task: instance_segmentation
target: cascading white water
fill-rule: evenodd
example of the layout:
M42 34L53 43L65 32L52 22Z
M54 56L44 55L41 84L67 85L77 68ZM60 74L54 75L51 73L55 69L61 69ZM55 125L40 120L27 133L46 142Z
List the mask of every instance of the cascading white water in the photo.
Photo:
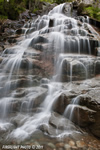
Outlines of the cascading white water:
M72 99L72 103L67 106L65 110L63 115L70 119L71 120L73 120L74 109L78 106L80 99L80 95Z
M51 15L55 13L59 13L62 14L62 9L63 11L64 4L59 4L61 5L54 7L56 8L52 8L54 9L52 10L47 14Z
M84 60L81 60L81 53L86 53L91 54L91 50L88 35L87 37L87 32L83 27L79 27L76 20L70 17L68 17L64 15L62 10L65 4L61 4L53 9L48 14L41 17L37 18L37 20L31 23L28 23L27 27L28 29L30 26L29 32L33 26L35 30L32 34L27 34L27 29L26 30L25 34L26 38L11 49L7 50L7 49L3 52L2 57L4 57L0 67L2 70L0 78L0 90L4 92L1 94L0 107L2 111L1 117L0 124L5 127L7 123L8 124L12 125L11 121L14 119L13 116L9 121L6 119L8 116L8 111L12 109L11 106L12 101L17 101L17 98L13 97L13 96L16 92L11 90L18 88L17 87L17 83L15 81L12 89L12 84L15 79L19 79L20 75L20 69L23 59L25 52L26 52L32 48L37 48L35 47L36 45L38 40L38 36L40 35L44 35L48 34L49 32L48 43L48 51L52 52L54 59L54 75L60 75L59 82L61 81L61 76L64 71L68 76L69 77L66 81L72 82L74 78L73 79L73 75L77 76L77 72L73 71L74 67L76 70L80 69L79 71L81 72L80 77L82 74L86 77L84 79L88 78L87 77L87 67ZM29 110L34 104L33 95L36 95L30 89L32 89L32 84L29 90L30 91L25 98L19 98L21 103L20 108L20 113L19 111L15 118L17 118L18 118L19 114L23 112L23 108L27 106L27 114L24 115L22 121L21 119L20 125L11 132L7 137L23 140L31 136L37 129L40 125L44 124L48 124L49 118L51 114L52 107L55 102L62 92L62 84L60 83L55 83L55 79L54 77L48 85L48 92L46 97L42 103L41 102L40 107L41 109L39 113L38 111L34 114L30 115ZM69 68L65 67L68 69L63 70L63 64L65 60L66 65L68 61ZM50 20L53 20L53 24L51 27L50 24ZM73 54L68 55L68 53L78 53L76 54L77 55ZM2 83L2 81L5 77L5 83ZM41 41L45 43L41 38L40 44L42 42ZM12 54L10 56L9 54L11 50ZM84 54L83 57L87 57ZM30 68L32 67L30 64ZM80 31L81 28L81 33ZM44 37L45 40L45 35ZM5 120L4 122L2 121Z

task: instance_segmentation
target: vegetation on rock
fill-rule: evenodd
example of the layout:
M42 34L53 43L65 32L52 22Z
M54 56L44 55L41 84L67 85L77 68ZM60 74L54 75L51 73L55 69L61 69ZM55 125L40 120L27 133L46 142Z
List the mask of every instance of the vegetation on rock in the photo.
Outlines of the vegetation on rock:
M5 19L10 18L8 19L16 20L19 16L19 14L23 12L25 9L29 9L30 11L35 13L37 11L40 9L41 2L56 3L61 4L59 3L64 3L66 1L68 2L72 0L43 0L45 1L41 0L0 0L0 19Z
M20 2L15 0L9 0L9 2L5 0L0 0L0 18L3 19L4 17L4 19L8 18L14 20L18 18L19 14L25 10L24 6L23 8L23 3L21 0Z
M87 15L94 19L99 20L100 22L100 7L99 9L96 5L92 6L91 4L87 4L81 3L78 7L78 14L81 15Z
M95 19L100 21L100 8L91 6L91 7L84 8L84 9L88 15L89 16Z
M71 2L74 0L0 0L0 19L8 19L6 18L13 20L14 20L18 19L19 15L24 11L26 10L24 9L28 9L32 12L35 13L39 11L42 7L40 6L42 6L44 2L49 3L56 3L58 4L66 2ZM98 8L98 2L94 2L94 5L93 6L89 4L87 4L81 3L78 8L78 14L81 15L87 15L97 20L100 20L100 8Z

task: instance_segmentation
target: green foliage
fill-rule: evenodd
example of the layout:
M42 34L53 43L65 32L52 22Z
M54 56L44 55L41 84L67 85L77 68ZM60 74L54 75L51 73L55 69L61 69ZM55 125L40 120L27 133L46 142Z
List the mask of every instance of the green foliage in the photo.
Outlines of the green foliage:
M51 4L55 2L55 0L39 0L42 2L46 2L51 3Z
M72 2L74 0L40 0L41 2L46 1L44 2L48 2L52 4L53 3L57 3L58 4L66 2Z
M94 18L95 19L100 21L100 8L95 7L91 6L91 7L84 8L84 9L90 17Z
M2 18L8 18L14 20L18 18L19 14L25 10L24 6L26 5L24 4L23 0L9 0L9 2L6 1L8 0L0 0L0 18L4 17Z
M36 13L39 9L40 8L34 8L33 13Z
M0 20L4 20L8 18L7 16L0 15Z
M56 3L61 4L59 3L69 2L73 0L9 0L9 2L6 1L8 0L0 0L0 18L8 18L14 20L16 20L18 18L20 13L22 13L25 9L29 9L29 10L34 12L35 13L40 9L39 4L44 1L50 3Z

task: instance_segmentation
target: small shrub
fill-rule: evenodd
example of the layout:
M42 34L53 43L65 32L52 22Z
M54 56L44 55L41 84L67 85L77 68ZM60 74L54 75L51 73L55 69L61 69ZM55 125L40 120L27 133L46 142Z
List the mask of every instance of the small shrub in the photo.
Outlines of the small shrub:
M5 1L4 3L4 0L0 0L0 16L1 20L3 18L8 18L14 20L16 20L19 16L19 14L23 12L25 10L24 5L25 7L25 4L23 0L9 0L9 2Z
M6 16L0 15L0 20L4 20L8 18L8 16Z
M100 8L96 7L92 7L94 6L85 8L84 9L90 17L91 17L97 20L100 20Z

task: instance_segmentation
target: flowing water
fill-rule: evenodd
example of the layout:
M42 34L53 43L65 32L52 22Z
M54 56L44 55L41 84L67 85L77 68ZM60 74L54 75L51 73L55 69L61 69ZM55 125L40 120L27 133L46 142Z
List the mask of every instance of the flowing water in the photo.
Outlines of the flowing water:
M49 117L50 117L53 105L57 100L62 93L62 84L61 82L64 75L65 78L64 82L68 82L72 85L73 80L82 80L86 79L95 75L94 70L94 66L95 58L90 55L93 54L91 47L91 44L89 39L88 32L87 28L93 31L98 36L96 32L92 28L91 26L86 23L82 23L74 18L68 17L71 12L71 7L66 7L67 13L68 11L68 16L64 15L63 10L65 4L61 4L53 9L48 14L38 18L34 21L29 22L24 26L25 30L25 39L20 42L15 46L11 48L5 50L2 54L3 60L0 66L0 122L0 126L7 132L11 127L13 128L7 137L8 139L13 138L23 140L29 137L43 124L48 125ZM54 73L51 79L50 83L48 83L48 89L47 96L43 100L39 107L41 109L38 111L29 113L35 104L35 101L34 101L37 91L33 90L32 77L32 73L28 70L31 70L33 66L30 62L31 62L33 57L38 56L39 52L38 50L43 48L43 45L39 47L38 43L46 44L48 45L45 55L49 55L52 53L54 60ZM71 103L65 111L65 114L70 112L69 117L71 121L75 101L72 105ZM21 83L19 83L21 77L25 76L28 80L25 82L25 86L22 90L20 87ZM10 116L11 111L13 114L14 112L13 108L17 103L19 99L19 109L15 115ZM19 123L15 129L13 123L14 119L19 119ZM24 59L27 58L28 51L34 51L34 55L30 54L30 59ZM21 73L21 68L26 67L26 72ZM27 112L24 115L23 111L26 107ZM17 97L18 90L20 91L20 97ZM67 90L71 90L70 85ZM92 72L89 68L93 67ZM23 96L25 92L26 96ZM18 87L21 89L17 90Z

